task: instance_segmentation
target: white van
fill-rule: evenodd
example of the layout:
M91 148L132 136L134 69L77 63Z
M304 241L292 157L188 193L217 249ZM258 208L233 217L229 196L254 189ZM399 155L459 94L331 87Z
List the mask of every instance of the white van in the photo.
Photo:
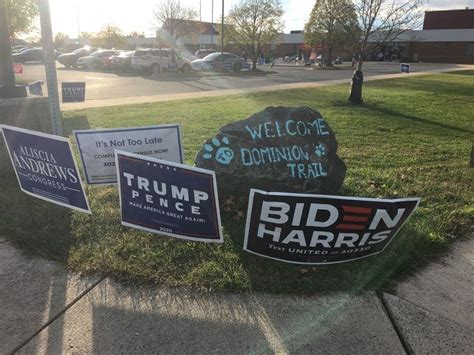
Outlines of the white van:
M192 69L191 62L183 58L179 50L166 48L167 49L137 49L131 58L132 68L139 71L144 72L152 73L153 75L157 75L164 71L177 71L188 72Z

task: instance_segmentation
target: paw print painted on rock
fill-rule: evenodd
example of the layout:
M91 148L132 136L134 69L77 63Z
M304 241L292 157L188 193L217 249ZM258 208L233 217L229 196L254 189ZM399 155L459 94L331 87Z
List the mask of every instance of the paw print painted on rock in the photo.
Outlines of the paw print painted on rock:
M219 163L225 165L229 165L234 157L234 152L228 147L227 147L230 143L228 137L224 136L221 141L216 138L211 139L212 144L204 144L204 148L206 152L203 156L203 158L208 160L213 158L214 149L218 149L215 151L214 159Z
M320 144L315 147L315 153L318 157L322 158L320 157L326 156L326 147L322 144Z

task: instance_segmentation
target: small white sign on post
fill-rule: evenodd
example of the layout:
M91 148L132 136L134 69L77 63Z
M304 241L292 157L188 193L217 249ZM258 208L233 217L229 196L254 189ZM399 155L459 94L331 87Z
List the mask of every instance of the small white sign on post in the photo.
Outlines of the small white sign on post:
M180 126L178 124L168 125L98 130L79 130L74 132L78 147L86 178L88 184L114 184L117 182L114 150L117 149L127 152L155 158L182 164L184 159Z

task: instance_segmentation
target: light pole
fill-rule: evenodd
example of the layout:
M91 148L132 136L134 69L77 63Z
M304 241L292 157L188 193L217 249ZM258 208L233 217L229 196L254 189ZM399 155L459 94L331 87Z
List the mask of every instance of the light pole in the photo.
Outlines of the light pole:
M224 0L222 0L222 8L221 27L221 50L222 66L223 72L224 70Z
M81 39L80 22L80 12L79 3L77 3L76 6L77 23L78 39L78 44L81 45Z
M214 0L212 0L211 7L211 49L214 45L214 41L213 43L214 35Z
M10 37L9 33L6 0L0 0L0 98L18 98L27 96L26 88L23 86L17 86L15 82L15 78L12 59Z
M200 0L199 14L200 18L199 31L199 49L201 49L202 48L201 43L202 24L202 0Z
M50 110L52 129L53 134L62 136L63 134L62 118L60 110L57 78L56 69L54 48L50 12L48 0L39 0L39 7L41 28L45 69L47 82L48 94L48 99Z

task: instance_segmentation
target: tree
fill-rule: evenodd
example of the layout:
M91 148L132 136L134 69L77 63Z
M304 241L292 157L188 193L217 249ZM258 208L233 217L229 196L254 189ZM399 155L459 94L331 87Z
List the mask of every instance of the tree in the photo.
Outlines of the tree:
M37 0L6 0L9 25L9 32L11 38L15 38L17 35L27 33L34 29L34 19L38 16L39 10Z
M350 0L317 0L311 12L309 20L305 25L305 43L311 45L325 45L328 49L328 55L327 62L330 67L332 64L332 56L335 49L348 48L351 44L353 37L353 32L358 33L359 31L356 12L354 7Z
M126 39L119 27L114 25L105 25L100 32L95 35L92 39L92 43L94 46L108 48L119 48L123 46L127 43Z
M79 36L82 39L90 39L94 37L94 34L90 32L81 32Z
M67 43L69 39L69 37L68 35L61 32L58 32L55 36L54 40L54 44L57 50L58 49L63 48Z
M283 10L280 0L240 0L240 2L232 7L228 15L225 19L224 35L227 42L232 42L249 56L252 60L253 66L253 70L256 70L257 60L264 44L269 44L277 38L282 30L283 24L282 20Z
M363 76L362 72L363 60L368 56L369 40L376 40L376 45L374 50L386 43L393 41L406 31L419 27L423 16L422 8L424 0L401 1L397 0L354 0L354 4L358 18L361 31L353 40L358 44L359 57L356 72L354 73L353 82L349 99L352 103L358 104L362 103L362 88ZM354 85L354 80L358 75L358 80L360 87Z
M137 39L140 38L145 38L145 37L144 33L139 33L135 31L134 31L125 37L133 39L134 43L134 48L137 48L138 46L138 44Z
M185 37L194 33L199 33L200 22L196 21L198 13L192 8L186 7L181 4L180 0L161 0L155 7L153 11L153 15L157 23L157 27L161 34L161 40L168 42L173 41L181 37Z

